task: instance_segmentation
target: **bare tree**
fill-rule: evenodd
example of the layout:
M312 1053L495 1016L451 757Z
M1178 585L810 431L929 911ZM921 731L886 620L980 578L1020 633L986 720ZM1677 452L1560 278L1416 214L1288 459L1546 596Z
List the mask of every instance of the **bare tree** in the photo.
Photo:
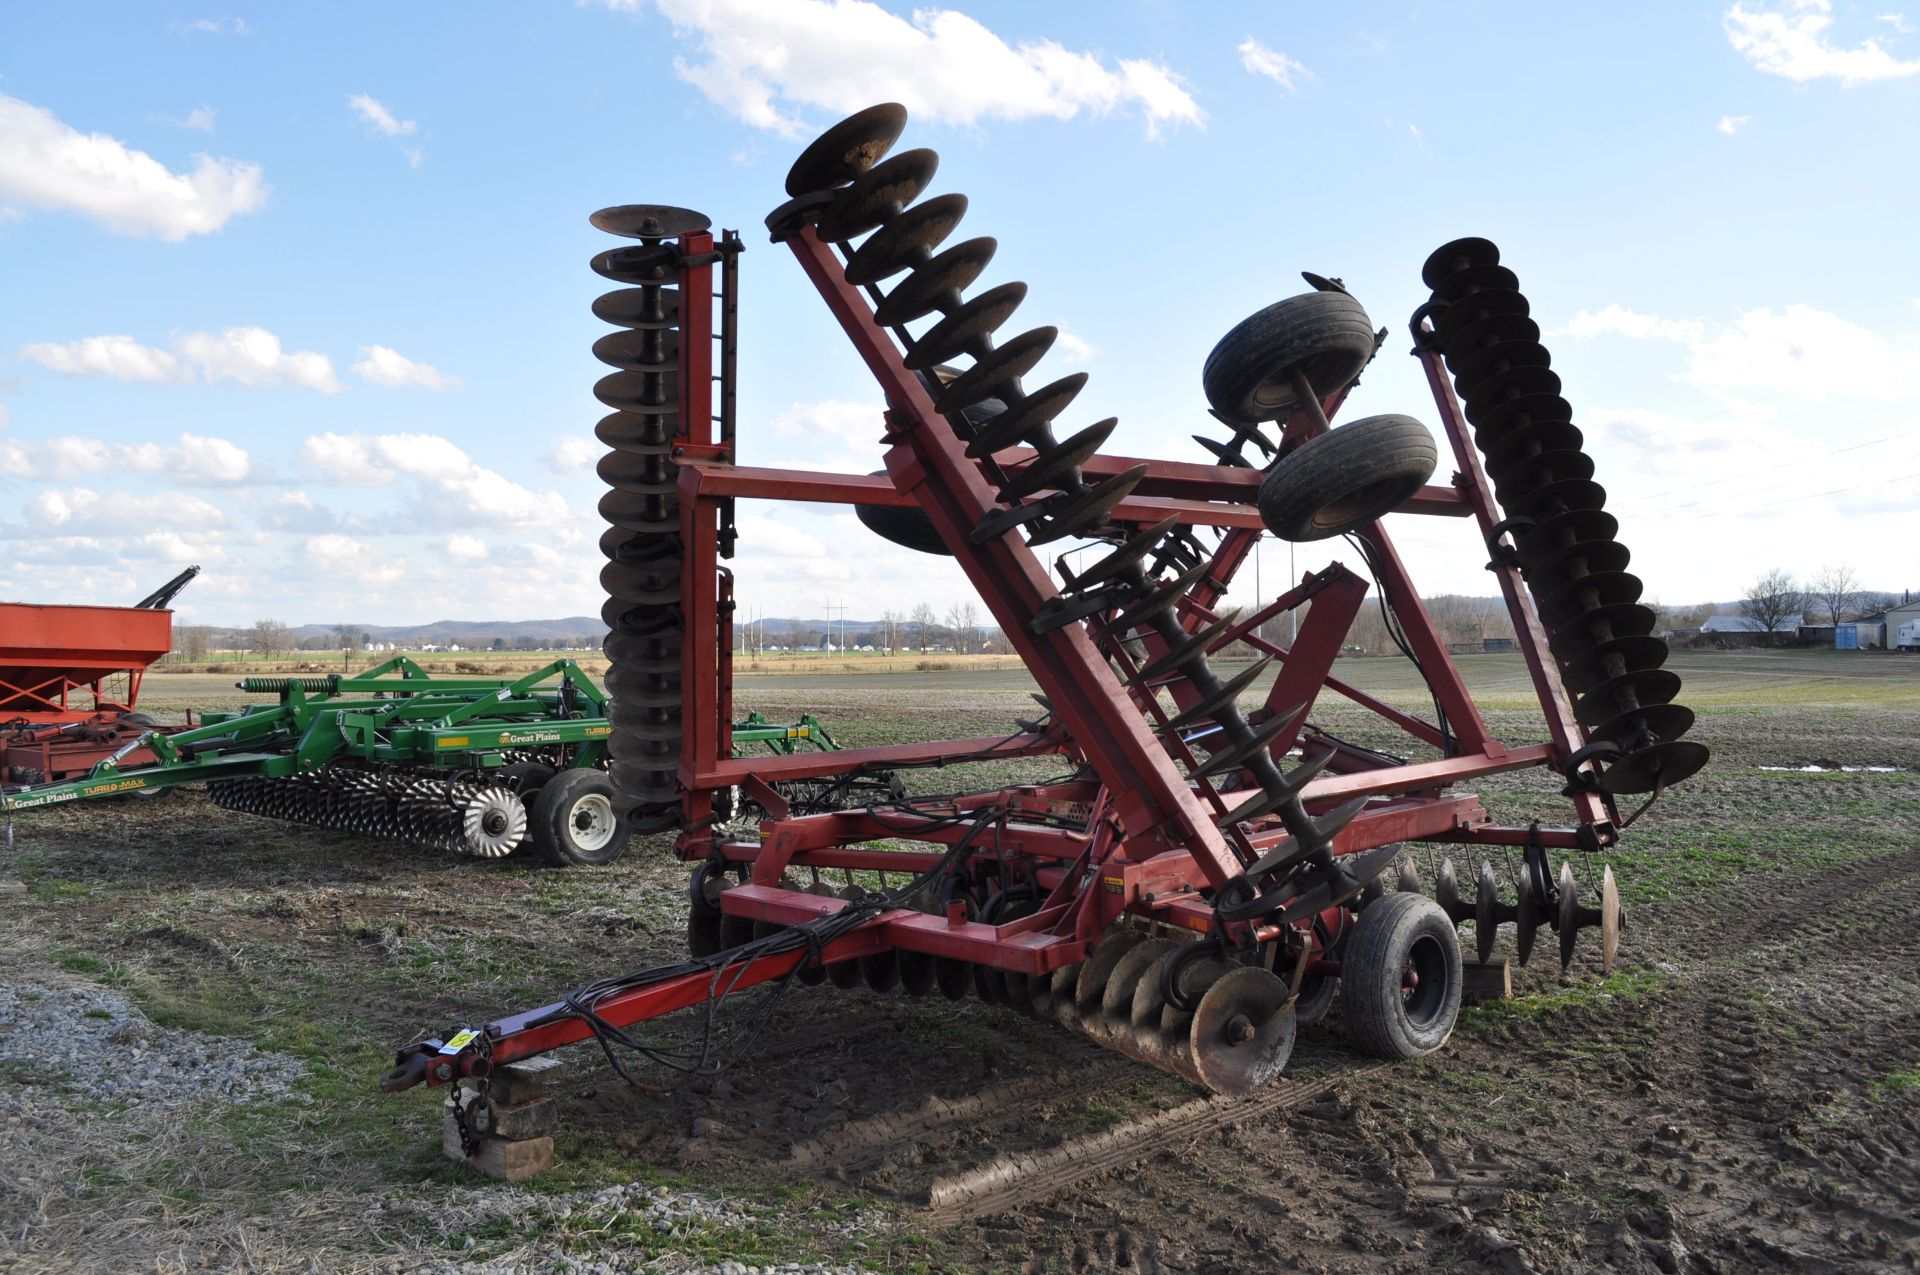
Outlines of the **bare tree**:
M1643 603L1656 611L1658 615L1658 626L1663 630L1698 629L1714 611L1712 604L1696 604L1689 606L1667 606L1643 599Z
M291 648L291 636L287 625L275 619L263 619L255 622L249 633L252 649L269 660Z
M882 621L883 640L886 653L891 656L896 653L902 625L902 616L896 611L889 609L883 612Z
M1859 588L1859 581L1852 568L1844 565L1825 566L1810 581L1810 601L1826 613L1830 624L1838 627L1844 614L1856 607Z
M910 619L915 644L922 653L927 651L938 622L936 614L932 607L926 602L921 602L914 607Z
M1777 632L1781 622L1803 613L1805 599L1791 573L1781 568L1772 568L1752 583L1739 604L1739 613L1755 621L1763 633L1770 634Z
M184 662L195 662L204 661L207 657L210 641L211 628L205 625L190 625L175 629L176 643L176 652Z
M952 604L946 613L945 622L952 639L953 649L960 654L970 654L977 645L978 612L973 602L965 601Z

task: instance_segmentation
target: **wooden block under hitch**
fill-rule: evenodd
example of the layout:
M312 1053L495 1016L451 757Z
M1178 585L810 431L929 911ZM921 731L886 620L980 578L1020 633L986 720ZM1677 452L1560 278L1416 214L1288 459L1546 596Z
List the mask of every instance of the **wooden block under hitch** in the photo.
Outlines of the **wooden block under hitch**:
M443 1150L449 1158L467 1163L485 1176L506 1181L521 1181L539 1174L551 1166L554 1158L554 1143L550 1136L511 1140L490 1136L481 1138L477 1149L471 1157L463 1152L459 1126L450 1112L443 1120Z
M1505 956L1484 963L1468 960L1462 962L1462 1001L1466 1004L1477 1004L1495 1000L1511 999L1513 994L1510 959Z
M504 1064L496 1068L491 1079L490 1092L495 1101L507 1105L519 1105L547 1095L552 1086L564 1079L567 1065L549 1053Z

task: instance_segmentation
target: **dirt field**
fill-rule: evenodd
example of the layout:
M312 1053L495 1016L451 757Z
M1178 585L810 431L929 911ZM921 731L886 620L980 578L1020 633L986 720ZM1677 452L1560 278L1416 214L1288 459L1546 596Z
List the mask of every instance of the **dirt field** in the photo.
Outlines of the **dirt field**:
M568 1051L558 1169L525 1189L486 1184L440 1156L436 1096L374 1091L396 1045L542 1001L588 977L671 959L682 950L685 872L652 846L599 873L478 862L226 813L194 793L19 816L0 860L0 944L13 1011L0 1002L0 1270L648 1269L824 1262L876 1271L1920 1271L1920 660L1830 653L1675 655L1714 767L1662 800L1610 858L1632 913L1621 970L1602 981L1590 941L1565 981L1550 958L1518 971L1519 998L1468 1012L1447 1049L1416 1063L1380 1068L1345 1051L1339 1017L1302 1037L1284 1094L1222 1103L1054 1027L980 1004L796 987L753 1054L719 1078L654 1092L627 1089L588 1046ZM1024 673L947 670L899 676L743 676L738 704L782 718L816 711L848 743L1001 732L1030 710ZM1497 732L1513 744L1539 737L1517 656L1461 661ZM1545 774L1499 777L1476 788L1500 818L1555 817L1566 809ZM1012 1152L1032 1152L1059 1182L970 1195L970 1171ZM177 675L148 684L159 709L237 702L228 677ZM1404 664L1343 662L1341 676L1412 710L1424 696ZM6 1014L44 1017L83 1003L72 1046L25 1048ZM1335 704L1317 720L1366 744L1396 743ZM1006 779L999 774L921 773L923 792Z

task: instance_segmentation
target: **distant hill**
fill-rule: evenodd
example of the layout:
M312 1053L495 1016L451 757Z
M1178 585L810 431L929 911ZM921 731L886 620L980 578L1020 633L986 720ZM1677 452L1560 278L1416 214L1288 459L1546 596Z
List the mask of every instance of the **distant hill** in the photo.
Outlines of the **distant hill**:
M497 637L513 644L523 638L539 642L557 642L585 637L598 644L607 630L598 616L576 616L556 619L509 621L445 620L416 625L390 626L350 623L346 626L357 638L363 634L375 642L413 643L428 642L440 643L455 642L463 646L486 646ZM338 626L330 624L310 624L291 628L294 639L334 638Z

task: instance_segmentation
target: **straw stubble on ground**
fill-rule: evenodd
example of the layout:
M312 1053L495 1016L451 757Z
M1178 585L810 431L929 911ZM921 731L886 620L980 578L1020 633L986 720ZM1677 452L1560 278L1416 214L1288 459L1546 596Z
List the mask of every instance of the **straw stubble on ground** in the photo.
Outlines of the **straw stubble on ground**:
M569 1050L557 1171L520 1188L479 1182L440 1156L436 1097L373 1090L395 1045L546 999L585 978L671 959L682 949L685 872L652 845L603 872L554 872L515 860L490 864L234 815L197 795L57 809L19 820L1 872L26 888L0 897L0 1263L10 1269L509 1270L859 1269L998 1270L1895 1270L1920 1268L1920 831L1920 660L1740 652L1675 657L1716 765L1659 804L1610 857L1632 911L1623 969L1601 980L1588 943L1568 980L1536 957L1512 1002L1469 1012L1449 1048L1418 1063L1371 1072L1345 1050L1338 1018L1302 1039L1296 1069L1354 1073L1312 1101L1210 1126L1144 1158L985 1214L928 1211L928 1194L1006 1156L1056 1164L1059 1152L1162 1126L1195 1092L1051 1026L982 1005L795 988L756 1052L718 1079L629 1090L589 1048ZM1033 711L1023 673L938 669L900 676L742 677L738 703L780 719L817 711L848 742L996 735ZM1540 735L1517 658L1463 660L1496 733L1515 744ZM1497 776L1476 788L1501 819L1556 818L1564 809L1546 775ZM1055 773L1057 761L916 774L916 791L945 791ZM177 677L148 683L158 710L235 702L229 678ZM1410 709L1423 694L1404 664L1361 660L1341 675ZM1336 703L1318 716L1334 732L1387 749L1400 743ZM1898 767L1894 771L1765 770L1807 764Z

